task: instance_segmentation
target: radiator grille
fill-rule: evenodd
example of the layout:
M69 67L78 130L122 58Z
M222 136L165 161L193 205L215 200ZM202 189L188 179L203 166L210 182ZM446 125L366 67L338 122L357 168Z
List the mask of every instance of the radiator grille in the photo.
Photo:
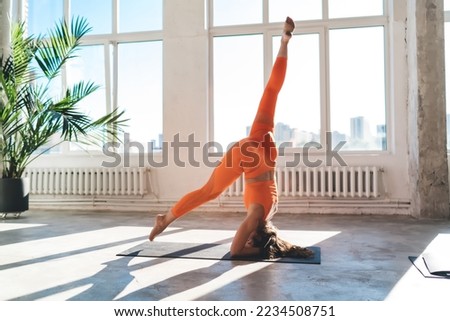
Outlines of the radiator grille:
M79 195L143 195L147 193L147 168L32 168L26 170L25 177L29 177L30 181L30 194Z
M380 197L380 188L379 190L381 168L376 167L362 166L330 167L319 167L311 168L307 167L287 168L277 168L276 173L278 190L279 196L292 197L316 197L339 198L376 198ZM225 196L238 196L243 195L245 184L243 177L241 177L236 181L222 194Z

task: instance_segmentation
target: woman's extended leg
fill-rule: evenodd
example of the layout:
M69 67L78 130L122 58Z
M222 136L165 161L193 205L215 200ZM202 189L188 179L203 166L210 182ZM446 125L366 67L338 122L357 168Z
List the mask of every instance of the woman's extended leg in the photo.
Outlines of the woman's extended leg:
M217 197L242 174L243 170L240 166L241 158L239 146L236 144L226 153L221 162L215 169L208 181L203 187L187 194L180 199L167 213L157 215L155 224L149 236L149 240L151 241L176 219L203 204Z
M250 133L249 137L259 137L259 134L263 135L268 132L272 132L274 127L274 117L277 98L283 84L285 77L287 65L287 59L288 51L287 47L293 31L295 27L294 23L291 18L287 17L284 27L280 45L276 60L273 66L270 78L266 86L257 111Z

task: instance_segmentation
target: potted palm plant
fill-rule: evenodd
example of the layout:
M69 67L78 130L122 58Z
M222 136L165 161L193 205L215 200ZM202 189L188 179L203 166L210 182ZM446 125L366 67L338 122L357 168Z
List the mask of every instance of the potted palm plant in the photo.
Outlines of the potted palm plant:
M60 97L51 97L50 90L67 61L74 57L81 44L80 40L91 29L85 18L74 18L70 24L60 20L46 37L39 35L27 36L24 23L14 23L11 28L11 43L9 55L0 57L0 209L0 213L20 213L28 209L28 184L23 176L24 170L32 161L63 141L75 141L89 144L102 143L107 137L117 139L119 131L124 124L123 113L116 109L98 119L92 119L78 107L78 103L98 89L97 85L89 81L81 81L66 89ZM56 135L58 142L49 147L49 143Z

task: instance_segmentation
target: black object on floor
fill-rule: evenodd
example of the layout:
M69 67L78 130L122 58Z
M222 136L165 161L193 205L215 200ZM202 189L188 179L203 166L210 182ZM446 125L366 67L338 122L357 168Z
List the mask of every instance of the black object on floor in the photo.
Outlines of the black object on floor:
M314 246L306 247L314 252L314 256L310 258L295 258L285 257L272 260L263 259L252 257L231 258L229 251L229 244L210 244L159 242L146 242L142 244L117 254L119 256L153 257L160 258L176 258L195 259L220 260L260 261L269 262L290 263L313 264L320 264L321 260L321 254L320 247Z
M450 253L446 253L439 251L433 251L431 252L427 252L422 255L424 261L430 273L433 275L448 277L450 277Z
M450 271L443 271L436 266L437 261L436 263L435 261L435 266L433 268L433 263L430 264L430 262L429 255L428 253L428 257L425 253L424 255L416 256L410 256L408 257L413 264L425 278L439 278L450 279ZM428 261L425 260L428 258Z

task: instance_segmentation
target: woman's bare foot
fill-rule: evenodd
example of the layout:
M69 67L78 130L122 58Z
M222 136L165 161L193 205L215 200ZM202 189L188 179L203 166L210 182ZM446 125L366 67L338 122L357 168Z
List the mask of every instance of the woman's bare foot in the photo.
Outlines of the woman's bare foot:
M170 214L158 214L155 219L155 223L153 228L149 236L149 240L152 241L153 241L155 237L164 231L170 223L169 219L168 221L168 215Z
M285 23L284 22L283 34L284 34L290 37L292 36L292 32L293 32L295 28L295 24L291 17L287 17Z
M284 22L283 32L281 38L282 43L287 44L291 38L292 37L292 33L295 28L295 24L293 20L289 17L287 17L285 23Z

